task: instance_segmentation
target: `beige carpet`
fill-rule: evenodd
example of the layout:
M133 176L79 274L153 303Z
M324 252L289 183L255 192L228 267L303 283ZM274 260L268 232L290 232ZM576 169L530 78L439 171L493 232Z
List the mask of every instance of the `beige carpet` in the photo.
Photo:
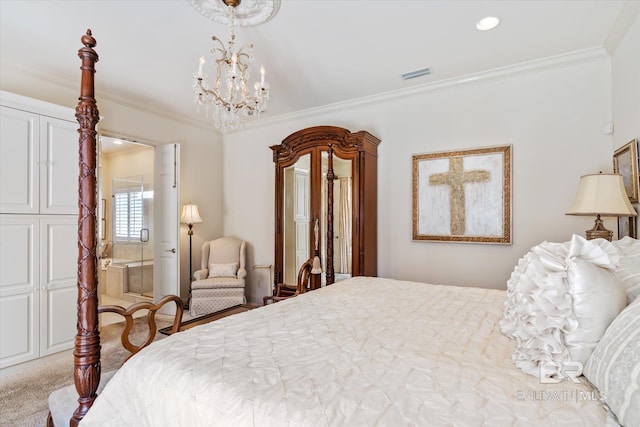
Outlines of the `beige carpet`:
M0 376L0 426L7 427L40 427L45 426L48 409L47 399L49 394L54 390L73 384L73 355L72 350L68 350L52 357L46 358L43 363L29 362L28 369L20 370L11 374ZM102 373L118 368L129 354L121 345L120 336L124 323L120 323L101 327L101 351ZM131 341L135 344L140 344L147 333L146 319L135 319L131 337ZM157 315L156 320L157 328L168 327L171 323L168 316ZM161 334L156 334L156 340L166 337Z

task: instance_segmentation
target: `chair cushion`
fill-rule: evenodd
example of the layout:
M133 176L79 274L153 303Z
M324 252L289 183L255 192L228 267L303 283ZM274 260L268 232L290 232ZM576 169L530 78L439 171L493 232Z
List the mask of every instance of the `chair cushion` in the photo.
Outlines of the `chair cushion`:
M194 317L216 312L245 303L246 301L244 294L237 293L234 295L201 296L200 294L197 298L192 298L192 301L190 305L190 315ZM206 290L202 292L207 292L212 290Z
M233 278L237 278L237 274L239 263L235 262L230 263L209 263L209 272L208 277L211 278L222 277Z
M192 290L203 289L230 288L244 288L245 284L244 280L228 277L211 277L202 280L194 281L191 286Z
M70 420L75 410L78 406L78 394L74 384L57 390L56 390L49 395L48 400L48 404L52 419L54 423L55 427L68 427L70 423ZM97 391L98 394L100 394L108 382L118 370L114 370L101 375L100 382Z

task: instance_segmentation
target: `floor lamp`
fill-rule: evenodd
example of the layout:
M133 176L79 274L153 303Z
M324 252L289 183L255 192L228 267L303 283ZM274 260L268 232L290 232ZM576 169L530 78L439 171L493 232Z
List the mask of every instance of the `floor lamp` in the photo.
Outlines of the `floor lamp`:
M181 217L181 223L184 223L188 225L189 244L189 291L188 304L190 304L191 294L192 273L192 244L193 228L193 224L203 222L199 214L197 205L189 203L183 206Z

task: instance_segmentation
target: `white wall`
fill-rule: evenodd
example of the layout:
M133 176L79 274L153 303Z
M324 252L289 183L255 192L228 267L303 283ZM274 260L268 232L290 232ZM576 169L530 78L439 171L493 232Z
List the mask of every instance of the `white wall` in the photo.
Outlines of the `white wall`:
M198 204L204 222L193 227L194 270L198 268L202 242L221 235L234 235L248 240L249 298L256 302L270 291L270 280L266 271L251 269L254 264L273 264L273 225L274 169L270 145L278 144L290 133L309 126L322 125L342 126L353 131L368 130L382 139L379 154L379 239L378 271L380 276L440 283L503 288L517 260L533 245L543 240L564 241L573 233L582 233L593 224L591 218L565 216L564 212L573 198L580 174L611 170L612 150L640 134L640 58L640 25L637 20L617 48L612 60L613 84L612 90L610 61L604 57L546 67L526 73L514 73L459 85L426 90L401 97L376 98L265 121L224 137L207 128L150 113L96 92L103 121L99 127L105 132L156 144L181 143L181 200ZM505 144L513 144L513 246L411 242L411 154ZM59 86L41 75L28 75L3 69L0 89L74 108L78 95L77 86ZM181 280L183 297L188 285L188 240L185 226L181 226ZM616 131L613 137L601 133L602 124L614 119ZM615 221L607 221L607 228L616 229ZM95 77L99 89L99 72Z
M276 120L224 137L224 189L223 212L225 234L237 235L249 241L249 264L271 264L273 260L274 167L269 146L280 143L290 133L309 126L322 125L342 126L352 131L367 130L382 139L379 149L379 175L378 276L438 283L503 288L518 259L532 246L544 240L565 241L574 233L583 234L593 223L593 218L571 217L564 214L574 196L580 175L611 170L611 136L600 132L604 123L611 120L610 61L605 54L541 69L428 90L397 98L373 99ZM513 145L513 245L424 242L413 242L411 238L412 204L412 154L508 144ZM249 295L255 301L270 291L264 277L249 269Z
M201 253L200 248L203 242L222 235L222 217L221 213L222 189L222 136L209 127L197 126L197 122L185 123L168 116L163 116L145 111L141 108L124 101L111 99L108 95L100 92L99 62L96 77L96 96L101 117L99 128L105 134L124 137L154 145L160 145L170 143L179 143L181 148L181 204L191 202L197 204L204 222L194 226L193 247L194 271L199 266ZM72 108L75 108L79 94L79 81L72 86L66 86L54 83L41 74L20 72L16 72L10 68L1 68L0 89ZM188 293L189 279L188 238L186 225L181 225L180 234L181 296L186 297Z
M613 120L614 124L613 151L635 138L640 139L640 18L636 18L625 37L617 47L612 57L613 101ZM640 204L634 204L636 210L640 210Z

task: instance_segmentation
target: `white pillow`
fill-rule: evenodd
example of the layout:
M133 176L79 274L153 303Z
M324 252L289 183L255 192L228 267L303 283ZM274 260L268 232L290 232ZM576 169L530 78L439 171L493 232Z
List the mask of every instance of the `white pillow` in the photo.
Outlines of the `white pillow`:
M606 241L596 242L574 235L570 242L556 243L544 242L534 247L519 262L509 280L504 316L499 326L504 335L517 341L517 346L512 358L517 367L534 376L540 375L540 365L546 362L545 371L562 378L562 364L569 361L585 363L602 335L610 323L626 304L624 290L616 276L610 271L618 262L617 251ZM549 369L551 364L556 367L555 371Z
M602 337L588 361L584 370L584 375L605 397L606 403L616 415L620 423L627 427L640 427L640 298L637 298L634 302L622 311L611 324Z
M623 287L613 272L582 259L570 260L568 271L569 275L570 290L572 297L573 312L578 322L578 327L574 330L565 333L565 343L570 355L570 359L585 364L609 325L627 305L627 296Z
M209 263L209 273L208 278L222 277L236 277L239 265L238 263Z
M622 283L626 290L629 305L640 295L640 241L627 236L620 240L612 242L613 246L617 249L620 256L620 263L615 271L616 274Z

